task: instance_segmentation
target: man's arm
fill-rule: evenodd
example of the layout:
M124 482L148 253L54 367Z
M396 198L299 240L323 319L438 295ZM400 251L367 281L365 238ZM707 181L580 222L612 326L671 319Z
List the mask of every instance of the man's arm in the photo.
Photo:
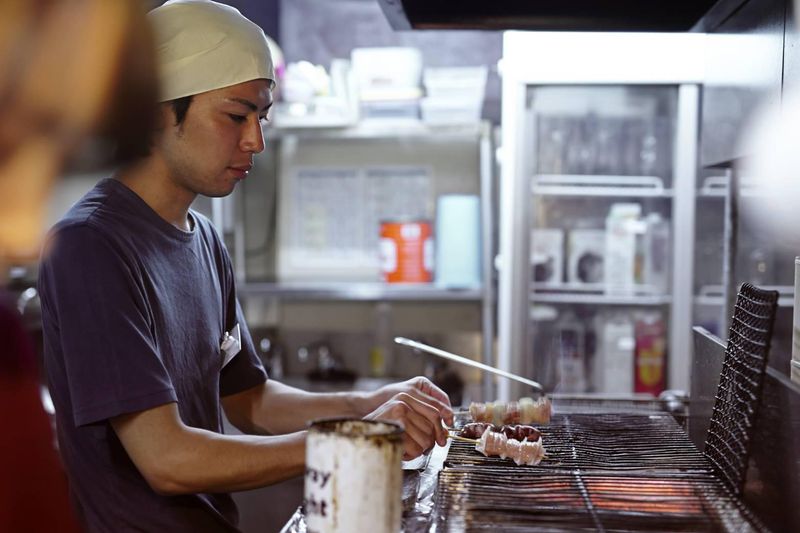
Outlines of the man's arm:
M228 419L243 432L255 434L281 434L305 429L309 421L318 418L345 416L393 421L401 424L406 430L405 454L407 458L413 457L432 447L435 441L444 446L447 436L446 430L442 427L442 420L452 426L453 416L448 397L427 379L420 377L390 385L369 393L350 392L346 393L311 393L282 384L273 380L239 393L221 398Z
M170 403L147 410L113 418L111 423L130 458L153 489L160 494L171 495L205 492L219 493L252 489L284 480L302 473L305 461L305 432L273 437L253 436L230 436L186 426L181 420L175 403Z

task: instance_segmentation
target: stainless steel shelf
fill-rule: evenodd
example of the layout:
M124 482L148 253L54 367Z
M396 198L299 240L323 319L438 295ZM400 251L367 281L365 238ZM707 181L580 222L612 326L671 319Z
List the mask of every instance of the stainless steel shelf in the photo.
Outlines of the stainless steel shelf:
M704 179L702 185L697 192L697 197L708 198L724 198L727 196L728 178L724 176L712 176ZM756 185L749 180L742 180L740 184L740 197L766 197L766 194L758 189Z
M396 140L406 138L419 138L428 141L462 139L470 140L486 133L491 126L486 122L482 122L454 125L431 125L419 120L405 119L371 119L362 121L354 125L343 127L285 127L275 126L266 130L267 137L278 138L327 139L389 139Z
M432 284L398 284L343 282L316 283L247 283L239 290L246 295L261 296L285 300L375 301L431 301L480 302L482 298L482 288L458 289L447 289L438 287Z
M656 306L669 305L672 300L671 295L653 294L641 294L623 295L607 294L600 292L540 292L533 289L530 294L531 303L576 304L599 305L620 305L643 306Z
M539 174L534 176L531 182L531 190L533 194L542 196L621 197L643 197L672 198L673 190L665 188L661 178L652 176L624 176L602 175L551 175Z
M701 287L700 291L694 298L695 305L711 307L720 307L724 305L724 291L722 285L706 285ZM766 290L775 290L781 294L778 301L778 307L793 307L794 303L794 286L759 286L759 288Z

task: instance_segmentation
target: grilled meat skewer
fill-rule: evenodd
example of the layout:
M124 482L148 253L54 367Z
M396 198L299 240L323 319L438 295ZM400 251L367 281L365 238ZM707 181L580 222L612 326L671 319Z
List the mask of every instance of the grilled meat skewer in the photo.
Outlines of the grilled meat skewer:
M470 414L475 422L485 422L500 426L512 424L548 424L552 415L552 404L548 398L544 397L535 401L530 398L522 398L518 401L504 402L471 403L469 410Z
M546 451L540 438L536 441L509 439L504 433L486 430L483 434L480 440L476 446L476 450L487 456L498 456L504 459L509 458L513 460L518 466L523 464L533 466L538 465L545 456Z
M527 440L534 441L538 440L541 435L540 431L535 427L527 425L505 425L499 428L489 423L483 422L473 422L465 425L458 433L459 436L467 438L479 439L486 430L498 431L506 435L507 438L512 438L520 441Z

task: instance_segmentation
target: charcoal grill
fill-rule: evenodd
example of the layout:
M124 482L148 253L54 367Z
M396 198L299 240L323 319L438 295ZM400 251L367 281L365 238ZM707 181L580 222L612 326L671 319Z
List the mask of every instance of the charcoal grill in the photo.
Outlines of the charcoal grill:
M616 531L763 531L767 530L740 500L759 406L778 293L743 284L737 296L724 362L704 453L698 450L672 415L656 410L635 412L608 409L609 405L586 403L577 411L565 409L541 429L548 457L537 467L515 466L507 460L483 457L469 444L453 441L438 483L435 525L438 531L523 530L552 531L573 530Z
M470 443L452 442L439 479L434 517L435 530L442 532L495 530L504 531L759 531L766 530L717 475L703 455L689 440L685 432L671 414L655 411L617 413L607 409L587 414L584 409L581 413L555 415L550 424L541 428L548 457L536 467L514 465L510 460L481 456Z

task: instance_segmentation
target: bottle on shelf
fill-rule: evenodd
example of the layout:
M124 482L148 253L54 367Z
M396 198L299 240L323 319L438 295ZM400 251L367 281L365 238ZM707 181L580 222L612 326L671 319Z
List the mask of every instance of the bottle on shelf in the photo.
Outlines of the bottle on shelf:
M637 256L637 234L642 234L641 205L637 203L616 203L611 206L606 222L604 276L606 293L620 295L630 295L635 292Z
M664 390L666 383L666 324L661 311L645 311L636 313L635 326L635 370L634 393L649 393L656 397Z
M594 375L596 384L596 391L604 393L632 393L634 389L634 359L635 339L634 324L629 313L621 312L599 312L595 320L596 328L599 338L599 344Z
M584 325L573 312L567 311L559 319L557 324L559 385L557 387L558 392L577 393L587 392L588 387L586 367L587 367L585 339L586 333Z
M646 230L644 234L643 275L643 283L649 291L659 294L667 294L669 290L670 264L671 238L670 224L659 213L653 212L645 217Z

